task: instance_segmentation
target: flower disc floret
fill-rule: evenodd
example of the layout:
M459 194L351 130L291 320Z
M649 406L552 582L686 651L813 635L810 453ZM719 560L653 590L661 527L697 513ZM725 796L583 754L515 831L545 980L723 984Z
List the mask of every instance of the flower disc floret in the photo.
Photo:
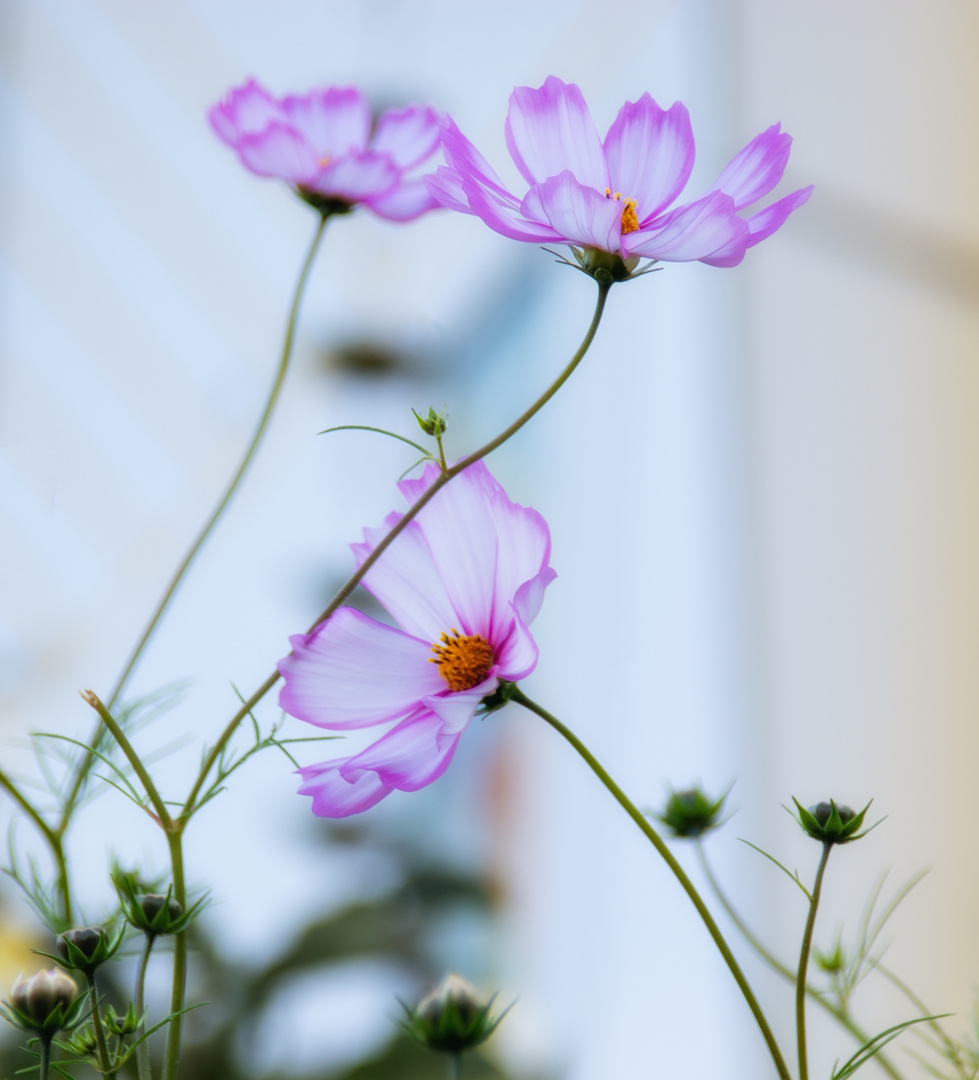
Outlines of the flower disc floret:
M426 180L430 192L445 206L480 217L493 230L511 238L536 243L560 243L617 256L624 264L641 257L659 261L700 261L719 267L737 266L749 248L774 233L811 194L812 186L800 189L746 217L742 213L771 191L780 181L789 156L791 139L777 123L755 138L727 165L714 185L702 195L676 205L688 182L694 162L694 142L688 111L679 101L664 111L647 92L636 102L625 102L603 140L599 134L580 89L551 75L540 88L518 87L511 96L505 130L507 148L529 189L522 195L512 192L450 118L443 123L442 142L447 164Z
M439 145L439 114L428 106L411 106L383 111L374 125L367 97L356 87L329 87L278 99L251 78L210 109L208 117L217 135L237 153L243 165L257 175L285 180L305 200L325 214L343 212L362 204L383 218L396 221L409 221L440 205L426 190L420 169L434 157Z
M285 682L279 701L285 712L325 729L342 730L394 723L388 732L357 755L304 767L301 794L312 796L315 815L339 818L365 810L394 790L414 791L434 781L448 767L460 738L477 710L501 688L525 677L536 667L538 652L529 628L556 573L549 567L550 537L546 523L537 512L513 503L482 462L476 462L439 490L364 576L363 583L399 624L391 627L350 608L341 608L310 633L289 638L293 653L278 663ZM378 529L365 529L363 542L352 545L359 566L402 516L394 512ZM415 502L440 473L431 462L418 480L403 480L398 486L410 504Z

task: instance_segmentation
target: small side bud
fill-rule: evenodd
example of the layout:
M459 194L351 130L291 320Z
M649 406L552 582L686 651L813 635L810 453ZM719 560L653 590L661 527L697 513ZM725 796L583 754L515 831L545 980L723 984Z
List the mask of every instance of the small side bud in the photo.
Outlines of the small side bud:
M727 796L727 791L718 800L713 800L697 787L685 790L671 793L662 814L653 815L678 838L696 838L721 824L718 820L723 804Z
M458 974L448 974L437 988L421 1000L414 1009L404 1006L407 1016L403 1026L407 1032L419 1042L430 1049L458 1055L479 1045L491 1035L503 1018L504 1013L497 1017L490 1016L495 995L484 1001L472 985Z
M174 932L171 928L180 918L183 913L182 906L174 899L169 894L143 894L137 897L137 905L142 914L144 922L143 929L159 934L166 934Z
M18 977L11 991L6 1018L24 1030L33 1031L43 1039L50 1040L56 1032L70 1025L78 998L78 987L70 977L58 968L39 972L29 978Z
M71 929L61 934L57 940L57 948L63 965L69 968L79 970L88 977L92 975L97 968L114 954L122 939L121 933L113 940L102 926Z
M826 844L842 844L861 838L867 832L859 832L866 813L873 799L858 813L846 805L837 803L832 799L827 802L821 802L806 809L793 797L797 810L797 819L802 828L809 836Z
M121 1036L127 1036L137 1031L140 1026L141 1018L136 1011L136 1006L134 1002L130 1002L124 1015L119 1016L111 1004L106 1007L104 1021L106 1028L110 1033Z
M447 429L447 412L444 408L441 413L437 413L430 406L427 416L423 418L414 408L412 411L420 427L426 435L437 438L441 438Z
M116 866L113 870L111 876L118 895L124 917L132 925L150 936L176 934L185 930L206 903L206 896L199 898L186 909L172 896L172 888L165 893L143 892L145 885L141 883L135 874Z

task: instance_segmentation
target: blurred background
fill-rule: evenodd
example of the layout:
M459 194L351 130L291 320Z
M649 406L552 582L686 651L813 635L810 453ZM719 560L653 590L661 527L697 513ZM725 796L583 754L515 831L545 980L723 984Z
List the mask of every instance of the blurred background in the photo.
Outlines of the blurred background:
M780 806L835 797L887 821L832 859L816 944L853 935L873 884L888 867L885 899L922 868L932 868L888 924L886 961L956 1033L966 1028L979 966L975 773L979 752L979 435L978 7L966 0L828 0L816 6L765 0L447 3L442 0L0 0L0 761L7 772L38 775L25 735L44 730L85 739L92 717L76 690L109 688L178 560L236 465L272 378L290 295L316 216L278 184L248 175L206 125L206 107L251 74L278 94L328 83L361 85L376 105L429 101L450 112L507 180L514 176L502 138L509 91L556 74L581 86L603 133L626 98L689 105L699 152L690 192L704 190L738 148L775 120L796 138L781 194L815 182L814 198L733 271L681 264L616 288L590 356L558 398L490 462L513 499L541 510L551 525L557 578L534 630L543 659L525 689L577 731L641 807L660 807L671 787L727 788L734 817L707 847L733 899L779 954L793 962L805 917L804 897L743 836L811 879L819 853ZM513 706L472 727L444 779L416 795L397 794L343 829L313 819L287 759L270 750L245 766L187 832L189 882L214 889L191 964L194 994L224 1003L191 1018L188 1076L438 1076L438 1062L390 1057L398 1007L451 967L516 1006L491 1045L495 1069L519 1077L770 1075L765 1049L732 981L671 876L578 758L537 719ZM397 227L360 213L332 222L307 293L293 368L263 453L182 590L130 687L133 697L181 683L183 700L139 734L167 794L180 797L201 750L256 687L351 571L348 544L400 503L393 481L412 462L408 447L361 432L316 435L329 425L366 423L417 436L409 409L449 408L448 452L458 457L507 425L562 368L590 320L594 286L541 252L446 211ZM163 873L167 858L155 827L111 789L87 807L69 838L82 909L94 920L110 905L109 858ZM0 989L50 945L9 883L0 906ZM855 1007L873 1032L914 1013L884 978L870 976ZM791 992L737 943L785 1045L791 1044ZM813 1016L813 1075L856 1049L843 1033ZM17 851L44 854L23 822L13 838ZM257 713L266 725L279 715L271 695ZM898 1049L909 1076L922 1068Z

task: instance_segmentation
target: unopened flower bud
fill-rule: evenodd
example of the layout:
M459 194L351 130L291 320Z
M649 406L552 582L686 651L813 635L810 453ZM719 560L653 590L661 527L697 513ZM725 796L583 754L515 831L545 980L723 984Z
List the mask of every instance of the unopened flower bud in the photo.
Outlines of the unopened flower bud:
M130 1002L124 1015L119 1016L111 1004L106 1007L104 1018L105 1026L110 1033L122 1036L130 1035L139 1028L141 1019L136 1010L135 1002Z
M34 1031L43 1037L50 1038L58 1030L65 1026L66 1018L78 996L78 987L70 977L58 968L39 972L27 979L19 977L12 988L9 1003L15 1016L7 1017L26 1029Z
M496 994L484 1002L472 985L456 974L448 974L437 988L419 1002L413 1010L405 1007L407 1012L406 1030L421 1043L431 1049L456 1054L479 1045L489 1037L504 1017L491 1017L490 1012Z
M96 968L112 956L121 941L121 934L113 941L103 927L83 927L66 931L57 939L57 948L65 966L79 970L88 976L92 974Z
M655 815L678 838L696 838L719 824L717 819L727 794L714 801L697 788L671 793L662 814Z
M797 800L793 798L797 808L799 823L809 836L828 844L843 844L859 838L866 834L858 832L872 800L860 812L856 812L847 805L837 803L833 800L816 804L807 809L801 806Z
M440 439L447 429L446 415L448 415L444 409L442 413L437 413L430 406L427 417L423 417L414 410L412 410L423 432L427 435Z
M145 924L141 928L150 932L160 934L174 933L172 927L180 918L183 913L182 906L168 894L142 894L137 898L138 906L145 920Z

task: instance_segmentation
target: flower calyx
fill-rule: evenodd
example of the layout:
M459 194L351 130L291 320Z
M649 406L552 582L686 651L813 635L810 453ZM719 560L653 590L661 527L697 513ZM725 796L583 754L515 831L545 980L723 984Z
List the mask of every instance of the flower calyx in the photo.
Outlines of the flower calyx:
M559 260L595 279L598 284L607 287L618 282L623 282L650 272L654 267L650 265L643 269L637 269L641 261L640 256L630 256L625 260L618 254L591 247L581 248L569 244L575 262L558 255Z
M845 804L838 804L832 799L827 802L821 802L806 809L793 796L793 801L797 809L797 819L800 825L809 836L826 844L842 844L861 838L869 829L859 832L872 800L858 813Z
M723 793L717 800L710 799L699 787L671 792L662 813L653 815L677 838L695 839L722 824L718 819L728 792Z
M430 406L427 416L423 417L416 410L411 409L422 431L428 436L440 439L447 429L447 407L438 413Z
M402 1025L405 1031L420 1043L430 1049L458 1055L479 1045L490 1036L502 1020L507 1010L495 1017L490 1013L497 994L493 994L488 1000L483 1000L473 986L459 975L452 973L445 976L437 988L426 996L413 1009L401 1002L407 1016Z
M80 1021L84 1012L86 996L79 996L78 986L73 979L58 968L52 968L27 978L19 977L12 987L9 1000L0 1011L9 1022L24 1030L33 1032L44 1041L49 1042L57 1031L70 1029Z
M111 1004L107 1006L103 1020L107 1030L112 1034L122 1037L130 1035L136 1032L143 1022L144 1017L137 1013L135 1003L131 1001L128 1005L126 1011L122 1016L118 1015Z
M59 956L53 958L64 967L82 972L87 977L91 977L99 966L114 955L122 941L124 930L120 930L114 938L101 926L73 928L64 932L57 938L57 948Z
M183 932L203 907L207 899L206 894L185 910L181 904L172 897L172 886L168 888L166 893L144 892L135 874L117 868L111 875L117 892L125 919L136 928L151 936L174 934Z
M324 219L349 213L354 209L354 204L343 199L323 195L311 189L298 186L294 188L296 194L308 205L319 212Z
M518 683L500 679L496 690L482 699L479 708L479 715L485 716L502 708L511 700L518 688Z

